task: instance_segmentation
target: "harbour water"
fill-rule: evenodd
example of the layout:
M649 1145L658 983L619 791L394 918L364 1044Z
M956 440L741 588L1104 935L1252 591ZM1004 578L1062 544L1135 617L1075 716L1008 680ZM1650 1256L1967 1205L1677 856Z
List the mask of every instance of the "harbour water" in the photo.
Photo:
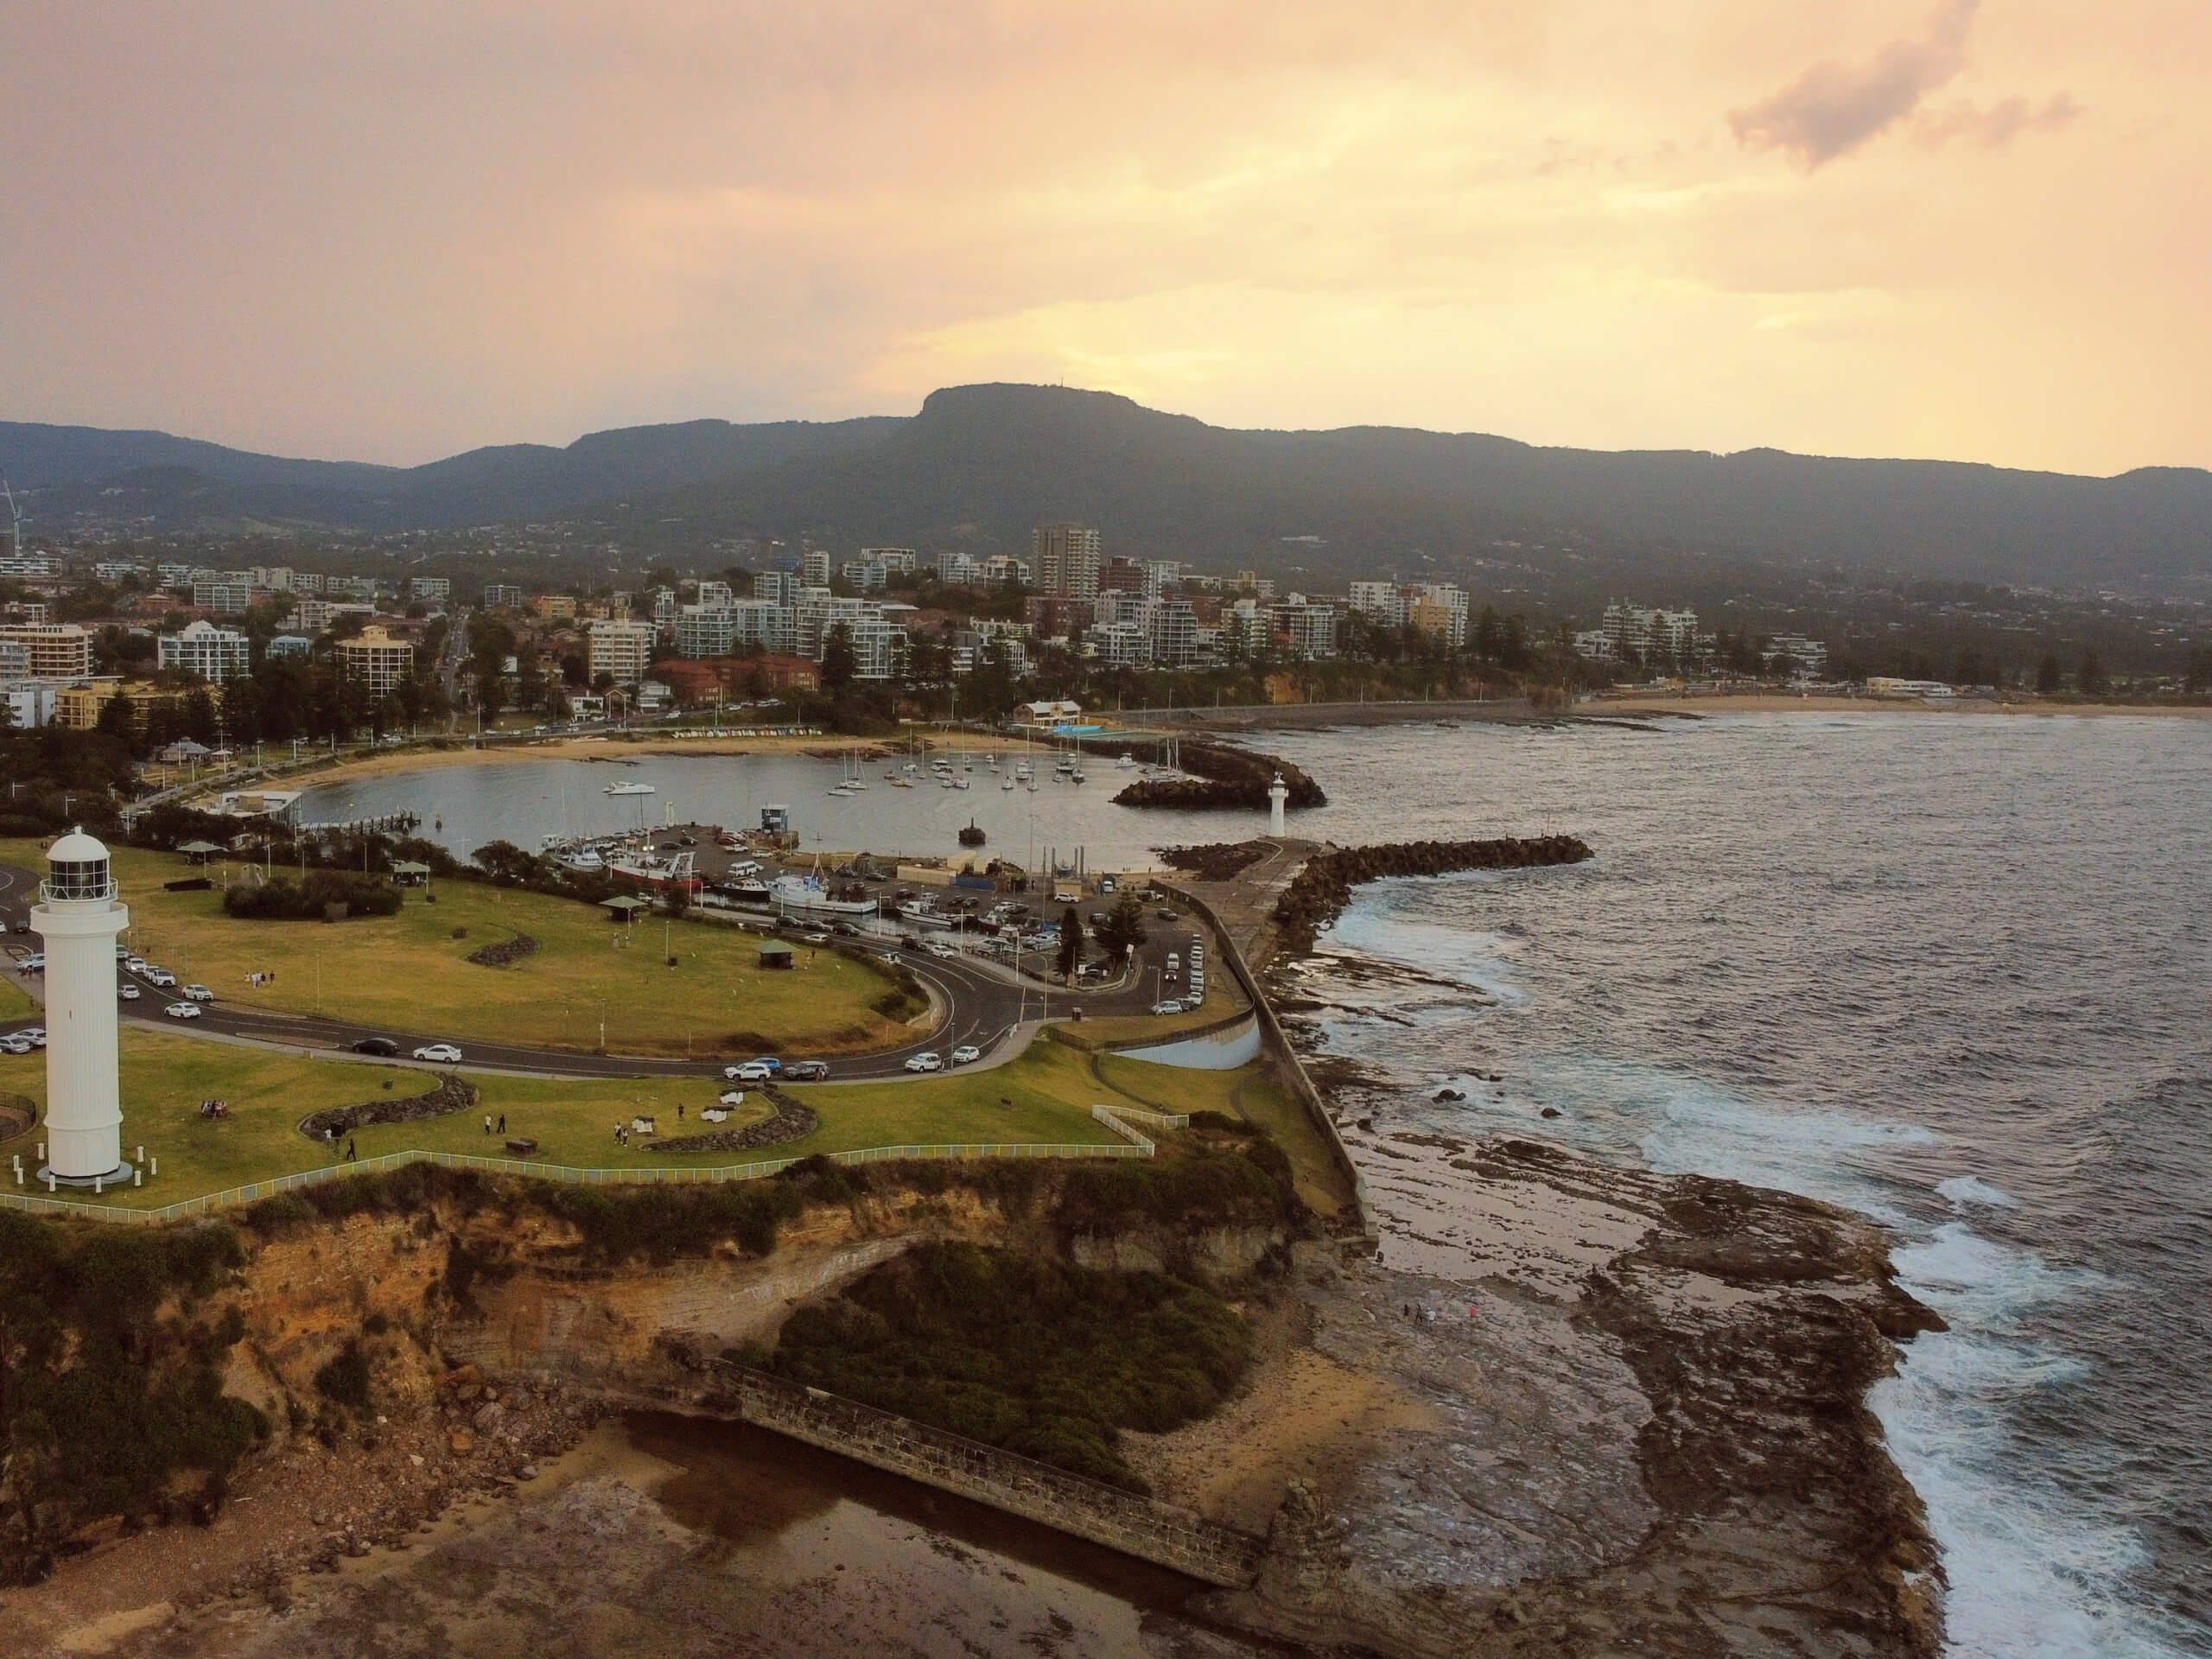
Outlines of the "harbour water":
M1330 1005L1322 1040L1376 1076L1386 1122L1554 1138L1606 1156L1778 1186L1853 1206L1893 1228L1901 1279L1952 1326L1917 1340L1872 1402L1945 1549L1953 1650L1963 1659L2164 1659L2212 1650L2212 725L2193 720L1798 715L1669 722L1658 730L1466 727L1280 735L1264 741L1321 779L1332 804L1294 817L1294 832L1351 842L1572 830L1599 855L1571 869L1384 883L1363 889L1331 935L1309 988ZM1027 791L888 790L830 802L834 762L681 757L622 767L531 761L391 776L315 792L310 817L355 816L403 805L443 816L448 845L621 826L636 807L599 792L614 778L656 782L653 813L744 822L759 803L789 800L813 844L945 851L972 810L1000 851L1085 845L1095 866L1135 861L1160 842L1238 838L1259 823L1108 807L1114 774ZM1374 995L1361 969L1380 961L1418 969L1427 985Z

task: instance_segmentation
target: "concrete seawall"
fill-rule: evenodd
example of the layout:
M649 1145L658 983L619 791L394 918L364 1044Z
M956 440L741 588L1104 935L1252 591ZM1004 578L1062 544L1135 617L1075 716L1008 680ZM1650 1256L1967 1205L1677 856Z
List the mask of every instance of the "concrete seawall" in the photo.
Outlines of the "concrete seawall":
M1330 1147L1331 1157L1350 1187L1362 1233L1371 1239L1376 1234L1363 1179L1297 1052L1284 1033L1236 938L1205 900L1185 886L1155 879L1155 883L1204 920L1215 939L1219 956L1235 975L1250 1002L1258 1030L1258 1052L1271 1073L1299 1104Z
M710 1389L690 1398L644 1397L639 1402L739 1419L828 1451L973 1500L1217 1586L1241 1590L1254 1583L1265 1541L1190 1512L847 1399L821 1392L750 1368L718 1362Z

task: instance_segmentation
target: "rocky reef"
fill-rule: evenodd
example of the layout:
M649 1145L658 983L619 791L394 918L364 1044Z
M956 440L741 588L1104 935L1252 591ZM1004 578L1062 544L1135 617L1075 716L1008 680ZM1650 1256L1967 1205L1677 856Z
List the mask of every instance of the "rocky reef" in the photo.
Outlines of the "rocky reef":
M1521 868L1573 863L1592 858L1592 849L1576 836L1556 835L1536 837L1414 842L1325 850L1313 855L1279 899L1273 918L1287 949L1309 950L1318 931L1343 911L1357 884L1388 877L1439 874L1465 870Z
M1181 769L1196 776L1184 779L1139 780L1113 797L1114 804L1137 807L1267 810L1269 805L1268 789L1279 773L1288 791L1287 805L1301 808L1326 805L1328 798L1315 779L1288 761L1270 754L1230 746L1187 741L1179 749Z

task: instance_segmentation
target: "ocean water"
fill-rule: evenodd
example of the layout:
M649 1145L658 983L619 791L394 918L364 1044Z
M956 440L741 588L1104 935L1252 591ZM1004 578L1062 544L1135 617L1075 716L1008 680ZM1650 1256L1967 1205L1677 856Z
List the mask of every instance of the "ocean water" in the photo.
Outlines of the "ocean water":
M1363 889L1329 936L1313 988L1331 1003L1324 1043L1384 1076L1389 1122L1545 1136L1660 1169L1722 1175L1848 1205L1893 1229L1900 1280L1952 1326L1916 1340L1872 1402L1944 1548L1952 1651L1964 1659L2159 1659L2212 1653L2212 725L2193 721L1770 717L1671 723L1662 731L1395 733L1281 741L1344 802L1420 798L1424 822L1397 822L1397 835L1571 828L1599 854L1574 869L1382 882ZM1378 958L1421 976L1363 987ZM1446 1081L1466 1089L1465 1104L1432 1099Z
M1321 779L1331 805L1293 817L1294 831L1346 842L1572 830L1599 855L1573 868L1378 883L1363 889L1329 936L1314 987L1333 1002L1325 1040L1389 1079L1392 1121L1545 1136L1655 1168L1725 1175L1850 1205L1892 1228L1901 1279L1952 1325L1916 1340L1872 1402L1945 1550L1952 1648L1960 1659L2164 1659L2212 1654L2212 721L1805 715L1668 721L1660 728L1407 728L1262 737ZM760 802L791 800L817 844L947 851L973 811L1001 851L1084 845L1102 868L1166 842L1240 838L1258 823L1111 808L1112 772L1094 764L1090 785L1014 792L873 790L854 803L826 800L834 763L764 758L645 760L636 769L537 761L396 775L315 792L310 817L414 809L443 816L448 845L619 825L636 807L599 792L612 778L656 781L653 812L747 823ZM1380 960L1417 971L1378 990L1353 970ZM1464 1104L1432 1100L1447 1080L1467 1088Z

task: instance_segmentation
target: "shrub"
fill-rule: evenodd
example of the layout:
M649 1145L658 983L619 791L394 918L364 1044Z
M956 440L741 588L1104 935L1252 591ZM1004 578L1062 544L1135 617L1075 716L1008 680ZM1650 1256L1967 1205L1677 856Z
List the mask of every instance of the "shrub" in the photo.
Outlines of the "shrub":
M233 887L226 890L222 906L226 915L243 919L270 920L324 920L331 906L343 904L348 919L371 915L396 915L402 905L402 893L377 877L346 872L310 870L300 885L277 878L257 887Z
M372 1408L370 1370L368 1361L358 1341L349 1339L340 1352L315 1372L313 1381L317 1392L361 1416L368 1414Z
M785 1325L771 1368L798 1381L1139 1492L1146 1489L1119 1453L1119 1428L1164 1432L1211 1414L1238 1383L1250 1359L1250 1334L1238 1313L1209 1290L1162 1274L1095 1272L965 1243L925 1243L857 1281L837 1300L798 1310Z

